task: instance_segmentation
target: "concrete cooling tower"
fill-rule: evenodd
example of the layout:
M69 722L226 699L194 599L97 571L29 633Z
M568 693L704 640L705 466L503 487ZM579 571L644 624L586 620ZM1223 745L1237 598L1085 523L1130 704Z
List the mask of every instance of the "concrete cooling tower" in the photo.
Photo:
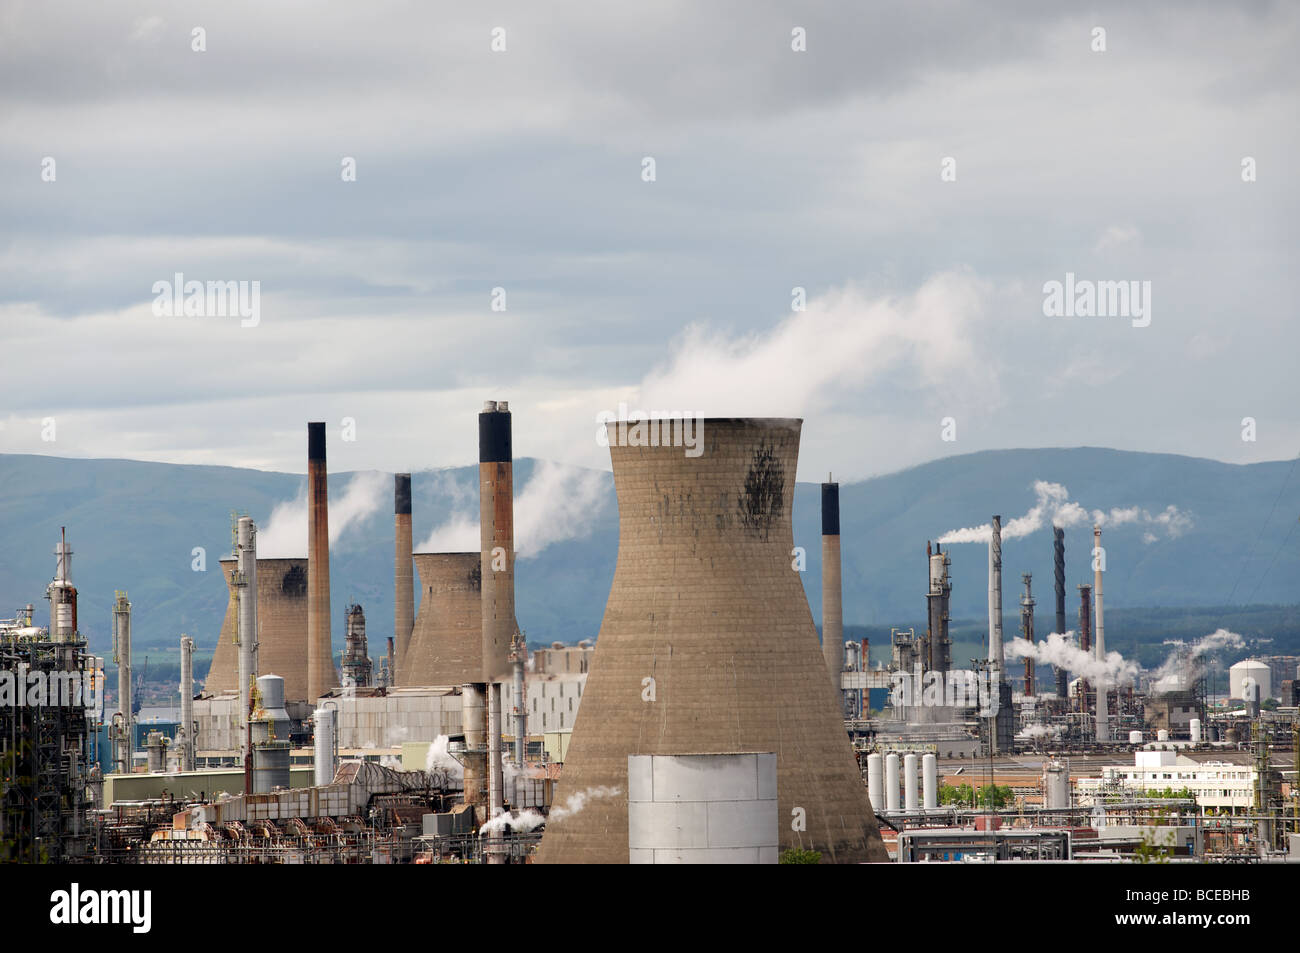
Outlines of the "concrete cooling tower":
M826 863L888 860L846 731L799 575L792 567L792 508L801 420L706 419L702 423L702 453L691 457L664 425L653 447L637 429L608 425L620 520L619 550L613 584L554 803L561 806L586 793L582 809L549 822L537 857L540 863L628 863L628 755L776 752L781 846L818 849Z
M413 556L419 578L421 595L419 612L398 672L398 684L404 686L459 685L480 680L482 671L481 578L480 553L418 553Z
M283 677L287 700L307 700L307 560L302 558L260 559L256 560L259 641L258 666L262 672L272 672ZM238 621L238 601L234 584L235 558L219 560L230 592L230 599L205 687L205 692L212 693L236 689L238 680L238 649L235 643Z

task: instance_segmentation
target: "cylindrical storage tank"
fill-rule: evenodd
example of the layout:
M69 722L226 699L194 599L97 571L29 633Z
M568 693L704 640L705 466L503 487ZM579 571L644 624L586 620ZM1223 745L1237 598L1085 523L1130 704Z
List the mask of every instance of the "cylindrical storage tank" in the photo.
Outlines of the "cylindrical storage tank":
M867 763L868 785L869 798L874 811L880 811L885 809L883 790L883 757L879 752L868 754Z
M1201 734L1202 726L1199 718L1192 718L1189 723L1190 740L1194 744L1200 744L1202 739Z
M885 789L886 811L897 812L900 808L900 800L899 757L897 753L891 752L885 757Z
M1070 784L1068 763L1056 762L1050 762L1045 766L1044 779L1044 789L1045 806L1052 810L1062 810L1070 808Z
M151 731L147 737L145 746L147 757L147 768L150 773L162 773L165 769L165 756L166 746L164 737L160 732Z
M487 700L485 684L467 684L462 686L462 728L465 740L464 771L463 779L465 803L477 806L486 798L488 784L487 769Z
M1129 743L1135 745L1142 744L1144 739L1143 732L1138 730L1131 730L1129 733Z
M274 674L269 674L257 678L256 682L260 703L254 715L254 721L264 723L266 727L265 736L268 740L282 741L287 743L290 739L291 720L285 708L285 695L284 678ZM258 736L258 729L254 725L254 738Z
M1169 741L1169 731L1166 729L1160 729L1157 733L1157 740L1160 742L1165 742Z
M1247 659L1232 665L1229 670L1230 697L1248 702L1252 701L1261 703L1271 697L1271 670L1268 665L1257 660Z
M260 794L269 793L277 788L290 788L290 746L288 741L268 741L254 744L253 751L253 793Z
M904 756L903 763L904 791L904 806L906 811L911 812L917 811L919 807L917 764L918 760L916 754L908 753Z
M776 753L663 755L628 755L627 782L629 862L633 864L776 864L779 856L779 830Z
M336 719L336 710L331 708L317 708L313 714L315 751L314 760L314 781L317 786L329 785L332 781L337 769L335 757Z
M938 805L937 757L934 753L925 753L922 758L922 765L923 781L922 788L924 809L928 811L936 810Z

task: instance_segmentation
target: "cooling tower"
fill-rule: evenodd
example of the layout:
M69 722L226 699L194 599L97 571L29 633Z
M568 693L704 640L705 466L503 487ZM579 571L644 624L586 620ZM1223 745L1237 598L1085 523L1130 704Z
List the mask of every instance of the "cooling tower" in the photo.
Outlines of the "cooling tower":
M308 700L308 688L306 642L307 626L307 560L302 558L280 559L259 558L256 562L259 640L259 667L264 671L272 671L284 677L286 697L290 700ZM219 561L230 592L230 599L205 687L207 693L237 690L238 681L238 647L235 642L238 624L238 602L234 578L237 561L232 557Z
M841 674L844 668L844 648L842 616L841 559L839 513L839 484L832 482L821 484L822 548L822 651L837 698L842 698L841 685Z
M325 423L312 421L308 426L309 441L308 478L308 559L307 636L306 655L308 679L306 699L314 703L326 691L339 685L332 656L330 603L328 504ZM265 671L280 671L273 665L259 660Z
M677 422L679 435L697 425L701 455L691 457L669 439L620 443L610 425L610 446L620 517L619 549L613 584L554 803L562 806L576 795L589 795L582 810L549 823L538 854L539 863L628 863L628 755L776 752L782 847L815 848L827 862L885 861L886 856L827 670L800 578L791 565L791 517L801 420L709 419Z
M482 593L481 671L468 681L478 683L510 678L509 654L517 627L514 602L514 567L512 445L511 416L506 402L487 401L479 419L480 465L480 518Z
M407 649L399 663L398 684L404 686L459 685L478 680L482 671L481 578L480 553L419 553L414 555L415 568L419 576L421 591L420 607Z
M412 565L413 545L412 536L411 477L409 473L398 474L394 478L395 520L395 554L394 631L396 667L392 669L394 678L401 666L409 644L414 624L414 599ZM406 684L398 679L395 684Z

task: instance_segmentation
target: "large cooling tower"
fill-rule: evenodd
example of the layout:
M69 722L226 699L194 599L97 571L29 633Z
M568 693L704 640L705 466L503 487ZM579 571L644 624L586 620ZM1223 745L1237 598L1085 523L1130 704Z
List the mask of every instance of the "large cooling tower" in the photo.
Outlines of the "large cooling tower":
M692 457L663 432L654 446L620 444L610 424L610 446L620 515L620 541L614 580L554 803L562 806L575 795L588 794L583 809L548 824L537 860L554 863L628 863L628 755L777 752L780 846L814 848L829 862L886 861L886 856L827 670L800 577L793 567L791 514L801 420L708 419L702 422L702 454Z
M482 577L479 552L464 553L416 553L414 560L420 583L420 607L409 642L398 671L398 685L461 685L481 678L482 665L481 588Z
M302 558L272 559L258 558L256 562L259 641L258 662L261 672L273 672L284 677L286 699L307 700L307 560ZM205 692L212 693L236 689L238 680L238 648L235 643L238 620L238 605L233 579L236 563L234 557L219 561L230 592L229 603L205 687Z

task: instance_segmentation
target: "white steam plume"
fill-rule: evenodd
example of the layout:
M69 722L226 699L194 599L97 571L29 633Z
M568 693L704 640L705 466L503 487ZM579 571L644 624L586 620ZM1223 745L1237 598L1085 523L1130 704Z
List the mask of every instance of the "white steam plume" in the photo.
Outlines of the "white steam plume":
M548 821L559 821L583 811L589 800L599 798L616 796L621 793L621 788L601 786L589 788L566 798L565 806L553 806L547 818L534 810L528 809L513 815L503 813L485 823L480 829L480 835L500 833L506 824L515 832L527 832Z
M1175 642L1175 648L1153 675L1152 685L1154 693L1159 694L1186 689L1202 675L1206 667L1206 656L1225 648L1245 648L1246 640L1240 634L1221 628L1189 645L1181 642Z
M515 544L517 557L527 559L537 555L548 546L565 540L582 538L591 532L593 523L606 506L605 477L603 472L539 460L531 477L515 500ZM418 549L425 552L473 552L481 546L477 502L474 498L472 512L460 511L434 530ZM463 500L467 495L457 491L457 496Z
M886 372L904 373L910 386L917 383L946 390L959 389L968 394L977 388L990 400L996 399L996 377L978 348L977 319L985 311L990 288L966 270L936 274L909 296L887 296L850 284L807 301L805 310L793 312L770 330L737 338L699 325L691 325L676 342L670 361L645 375L637 399L642 406L689 407L706 415L779 416L802 414L833 404L838 390L857 387L863 379L880 380Z
M303 558L307 552L307 511L306 488L304 483L296 498L276 505L265 525L258 528L257 551L259 558ZM377 511L391 492L390 478L380 472L368 471L355 474L348 484L341 498L331 500L329 504L329 541L332 548L345 531Z
M1098 509L1088 510L1078 503L1070 500L1067 488L1062 484L1038 480L1033 485L1037 502L1023 515L1003 522L1001 533L1004 540L1025 536L1042 529L1047 524L1066 528L1079 525L1099 525L1103 528L1135 523L1162 530L1170 537L1177 537L1193 525L1192 518L1171 504L1155 516L1138 506L1112 508L1108 511ZM991 524L985 523L978 526L951 530L939 537L938 543L989 543L991 536ZM1158 537L1149 530L1143 537L1144 542L1152 542Z
M449 739L447 735L438 735L430 745L426 755L425 771L430 772L444 772L450 777L463 781L464 771L463 765L449 753Z
M1074 642L1074 631L1063 634L1051 633L1045 641L1032 643L1024 639L1012 639L1005 646L1005 654L1014 658L1030 657L1039 662L1066 669L1072 673L1095 681L1100 679L1110 686L1132 683L1136 678L1138 670L1136 663L1126 660L1117 652L1109 651L1103 660L1097 660L1091 651L1084 651Z

